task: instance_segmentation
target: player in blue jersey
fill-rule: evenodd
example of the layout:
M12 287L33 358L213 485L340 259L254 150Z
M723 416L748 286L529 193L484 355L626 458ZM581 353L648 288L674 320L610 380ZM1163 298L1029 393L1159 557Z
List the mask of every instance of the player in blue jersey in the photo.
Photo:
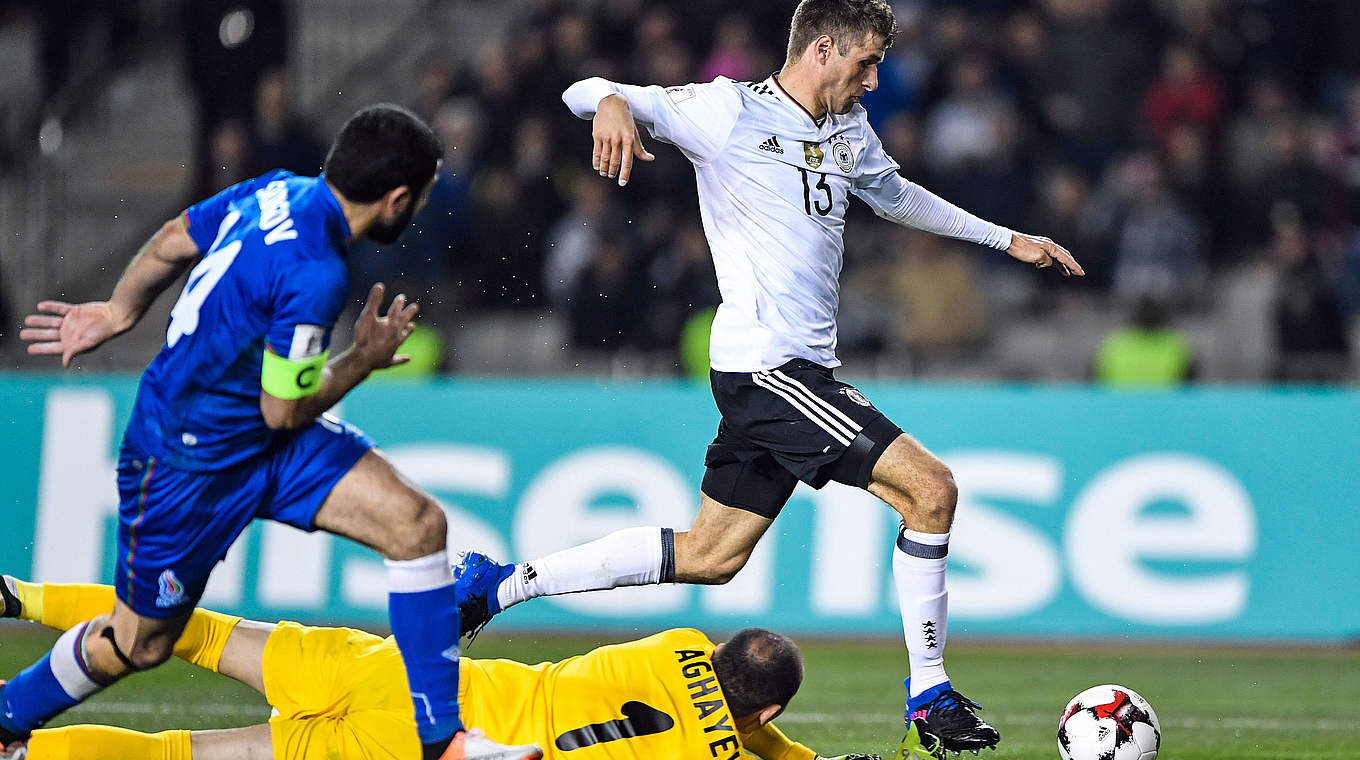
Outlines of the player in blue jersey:
M65 634L48 655L0 688L0 747L21 741L52 718L131 672L153 668L168 659L217 562L255 517L349 537L377 550L387 559L391 626L404 660L426 758L538 758L538 748L506 748L463 730L458 711L458 612L446 546L446 517L435 500L399 475L362 432L324 413L373 371L404 362L394 351L411 331L417 307L398 294L382 315L383 286L374 285L355 327L353 346L331 357L329 338L348 294L347 252L356 238L394 243L429 195L444 149L421 119L397 106L375 105L355 113L335 139L320 178L276 172L232 186L163 225L127 267L108 301L78 304L44 301L21 334L33 354L61 355L63 364L134 326L160 292L194 266L171 316L164 345L144 373L118 461L120 503L115 609ZM292 746L300 737L286 721L272 725L275 747Z

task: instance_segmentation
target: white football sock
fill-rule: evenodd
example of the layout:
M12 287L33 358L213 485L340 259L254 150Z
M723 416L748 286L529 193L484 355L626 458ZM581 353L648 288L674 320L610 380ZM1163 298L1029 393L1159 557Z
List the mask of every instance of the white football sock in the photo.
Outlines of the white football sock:
M535 597L667 582L674 580L674 553L673 530L668 528L640 527L621 530L591 542L567 549L521 564L516 571L501 582L497 594L502 609Z
M904 528L900 529L897 547L893 553L893 575L901 611L910 666L910 696L914 697L926 690L949 680L944 667L943 654L946 641L948 595L945 582L949 533L929 535Z

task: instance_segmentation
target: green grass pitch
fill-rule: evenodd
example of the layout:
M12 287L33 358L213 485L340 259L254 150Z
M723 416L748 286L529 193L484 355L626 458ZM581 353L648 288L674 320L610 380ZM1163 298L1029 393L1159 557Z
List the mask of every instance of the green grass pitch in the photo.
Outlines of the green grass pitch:
M1360 652L1355 649L1268 649L1094 644L1008 645L958 639L950 642L949 667L956 684L987 707L982 715L1003 733L1000 751L982 756L1020 760L1056 759L1056 718L1068 699L1084 688L1107 681L1126 685L1147 697L1160 717L1163 731L1162 760L1294 760L1360 758ZM788 734L827 756L855 750L889 756L901 734L902 674L906 655L898 642L836 642L802 641L808 674L801 692L778 723ZM264 721L270 713L262 698L248 688L178 662L128 680L65 716L60 722L104 722L142 730L233 727ZM507 657L530 662L566 657L612 639L598 641L527 634L498 639L488 634L469 653L477 657ZM55 637L26 626L0 626L0 674L9 675L38 657Z

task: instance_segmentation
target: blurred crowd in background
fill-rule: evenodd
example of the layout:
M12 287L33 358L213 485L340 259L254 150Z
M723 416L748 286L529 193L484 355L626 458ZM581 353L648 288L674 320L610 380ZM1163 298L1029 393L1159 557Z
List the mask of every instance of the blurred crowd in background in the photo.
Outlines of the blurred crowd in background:
M1198 362L1176 326L1224 307L1222 283L1231 272L1252 271L1269 283L1261 304L1275 361L1260 379L1334 381L1353 378L1352 355L1360 338L1360 44L1360 3L1343 0L896 0L900 32L863 106L904 176L993 222L1057 240L1071 250L1089 274L1078 281L1030 270L998 253L895 227L852 204L842 282L841 356L906 357L909 369L985 356L1012 324L1031 319L1076 325L1116 310L1127 323L1090 358L1091 375L1115 372L1142 349L1172 382L1194 378ZM590 125L571 116L559 99L564 87L586 76L666 86L714 79L761 80L782 66L793 1L732 3L725 0L542 0L515 5L509 33L474 50L437 46L424 52L400 99L431 122L449 151L431 201L402 240L377 255L354 255L356 292L376 279L394 283L425 304L428 324L453 327L466 313L533 315L562 322L573 353L661 357L653 366L678 368L719 296L699 219L692 169L678 151L643 135L657 161L639 165L624 190L590 172ZM201 98L197 197L273 166L314 173L328 139L294 111L283 36L214 60L210 41L186 47L187 69ZM187 2L216 24L226 6L257 6L284 19L284 2ZM186 13L185 35L192 37L194 13Z

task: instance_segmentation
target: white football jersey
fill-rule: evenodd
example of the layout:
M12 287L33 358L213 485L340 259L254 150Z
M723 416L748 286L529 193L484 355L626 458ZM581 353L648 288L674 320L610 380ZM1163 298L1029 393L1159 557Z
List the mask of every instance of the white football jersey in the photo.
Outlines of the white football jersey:
M925 230L1005 249L1011 244L1010 231L977 218L901 178L858 103L848 114L828 114L820 124L771 77L760 83L739 83L721 76L710 83L667 88L620 85L596 77L576 83L564 93L564 100L579 117L591 118L600 100L613 93L626 97L635 119L658 139L678 146L695 166L701 215L723 299L711 330L710 361L716 371L747 372L771 369L799 357L831 368L840 365L836 355L836 329L845 214L852 194L864 200L881 216Z

